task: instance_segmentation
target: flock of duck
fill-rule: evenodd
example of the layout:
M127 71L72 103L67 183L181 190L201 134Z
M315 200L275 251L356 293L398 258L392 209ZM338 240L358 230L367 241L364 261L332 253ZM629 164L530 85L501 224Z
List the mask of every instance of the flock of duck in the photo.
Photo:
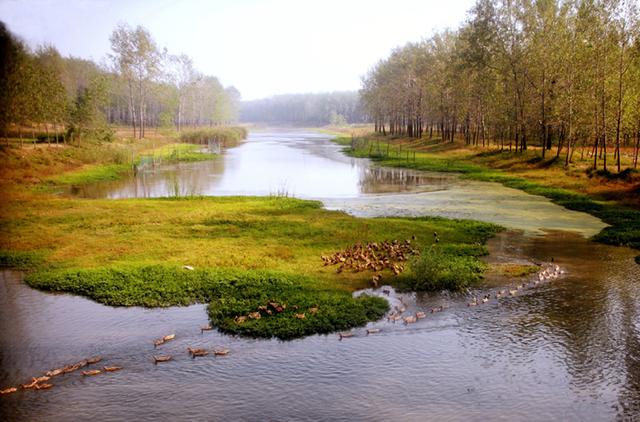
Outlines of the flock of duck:
M261 319L261 318L284 312L287 308L287 304L271 301L264 305L258 306L256 311L249 312L247 315L239 315L235 316L234 321L237 324L242 324L251 319ZM315 315L318 311L318 305L314 306L307 309L303 312L296 304L290 308L296 311L293 315L294 318L299 319L306 319L307 314Z
M102 361L102 357L97 356L90 358L84 359L78 362L48 371L43 376L33 377L26 383L15 386L11 386L0 389L0 395L6 395L14 393L20 390L48 390L55 385L49 382L53 378L58 376L75 372L90 365L92 365ZM100 374L119 371L123 369L121 366L103 366L103 369L89 369L81 371L81 374L86 377L99 375ZM193 358L205 356L209 354L209 350L202 348L194 348L188 347L187 352ZM176 338L176 334L169 334L153 341L154 349ZM172 360L172 355L154 355L152 357L155 364ZM229 349L221 347L216 347L212 351L215 356L225 356L231 353ZM199 327L201 332L213 330L211 325Z
M393 260L404 260L408 254L418 253L410 247L411 242L408 240L402 243L397 241L377 243L373 242L365 246L359 245L328 257L322 257L326 264L341 263L343 267L351 268L360 272L363 264L365 269L373 267L376 272L381 268L394 268ZM565 273L557 264L550 264L536 274L533 280L516 285L509 289L503 289L493 293L487 293L480 297L474 296L467 306L474 307L487 303L493 298L498 299L516 296L523 291L553 281ZM17 387L13 386L0 389L0 395L15 393L20 389L25 390L46 390L55 386L49 382L54 377L64 374L68 374L102 361L101 356L97 356L48 371L42 376L32 377L30 381ZM387 321L394 322L403 321L404 325L414 323L427 317L427 313L423 311L418 311L410 315L406 315L407 308L401 297L400 304L395 305L387 317ZM286 304L270 302L266 305L259 307L257 311L245 316L237 317L237 322L241 323L248 318L260 318L263 313L269 315L282 312L286 309ZM95 376L103 373L120 371L123 367L117 366L105 366L101 369L90 369L81 371L83 376ZM210 351L204 348L197 348L187 347L187 352L192 358L208 356ZM176 334L169 334L152 341L155 349L175 339ZM160 355L153 354L153 362L156 364L172 360L173 356L168 354ZM226 348L218 347L211 350L214 356L227 356L231 351ZM430 313L439 313L449 308L448 304L443 304L431 309ZM338 332L339 340L355 336L353 331ZM366 335L380 333L381 328L366 328ZM210 324L200 327L201 334L214 329ZM305 318L305 313L295 314L295 318ZM385 288L381 291L386 295L390 295L390 290ZM317 306L307 311L313 314L317 312Z
M479 297L474 295L471 301L467 303L467 307L475 307L487 303L493 298L499 300L503 298L516 296L524 291L555 280L565 273L557 264L548 264L540 271L536 275L531 281L518 284L509 289L503 289L493 293L487 293ZM415 323L419 320L427 317L427 312L423 311L418 311L409 315L406 314L407 308L402 297L399 298L400 303L394 306L387 316L387 320L394 323L401 320L405 325ZM430 309L431 314L442 312L449 308L449 304L443 304ZM354 332L348 331L338 333L339 339L354 337ZM369 328L365 330L367 335L378 333L382 330L378 328ZM385 288L381 291L386 295L390 295L390 290Z
M403 241L393 240L393 241L371 242L364 244L358 243L351 247L328 256L321 256L325 266L332 265L339 265L335 272L340 273L346 270L350 270L354 272L358 272L370 270L375 272L372 278L373 287L377 287L381 277L380 272L386 269L391 270L395 276L404 271L404 265L400 263L407 260L410 256L418 254L420 252L411 246L411 240L407 239ZM414 235L412 240L417 240Z
M51 388L55 385L49 382L53 378L60 375L72 373L89 365L95 364L102 361L102 357L97 356L91 358L85 359L78 362L48 371L43 376L33 377L28 383L21 384L17 387L12 386L0 389L0 395L10 394L18 391L18 389L27 390L46 390ZM82 371L81 372L83 376L92 376L107 372L114 372L123 369L119 366L105 366L101 369L90 369Z

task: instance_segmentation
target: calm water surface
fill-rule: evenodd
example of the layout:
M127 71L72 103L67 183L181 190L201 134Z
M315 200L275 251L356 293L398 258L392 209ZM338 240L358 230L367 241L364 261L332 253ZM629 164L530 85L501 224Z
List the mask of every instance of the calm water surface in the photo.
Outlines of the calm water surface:
M129 181L93 187L75 194L92 197L164 196L178 193L217 194L267 194L285 190L301 197L322 199L326 205L360 215L382 215L389 207L393 215L447 215L496 221L521 231L502 234L491 241L491 262L557 261L567 273L558 281L530 289L521 295L473 308L466 307L470 296L504 288L505 281L493 278L469 294L390 294L392 305L402 298L411 312L447 303L450 308L409 326L382 321L370 324L381 329L379 334L366 336L364 329L355 330L355 337L339 341L335 335L317 336L290 342L250 340L209 332L201 334L198 327L208 322L204 305L168 309L110 308L79 297L43 293L24 286L19 273L4 271L0 277L0 386L19 383L52 368L98 354L108 363L125 367L122 371L88 378L75 373L57 377L51 390L21 392L0 398L0 420L58 421L69 420L462 420L546 421L638 419L640 413L640 267L633 262L634 251L590 243L582 235L597 232L603 223L583 214L564 211L545 200L491 184L476 184L450 176L375 169L365 161L346 158L324 136L293 132L253 134L247 142L212 162L162 167ZM178 338L161 347L161 352L175 355L174 361L154 366L152 339L173 332ZM186 347L230 347L230 356L190 359L185 352Z

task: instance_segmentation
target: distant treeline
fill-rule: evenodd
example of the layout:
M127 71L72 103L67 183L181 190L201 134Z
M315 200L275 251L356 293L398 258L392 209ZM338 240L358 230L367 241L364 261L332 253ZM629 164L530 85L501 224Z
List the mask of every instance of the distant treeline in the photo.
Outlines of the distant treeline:
M338 125L367 122L368 118L361 107L359 93L355 91L312 94L297 94L281 95L259 100L242 102L240 108L240 119L244 122L250 122L276 124L311 125Z
M637 0L478 0L470 12L467 20L458 30L441 32L422 42L406 44L378 63L365 78L361 92L364 108L374 119L378 132L420 137L424 134L452 141L461 136L470 144L494 142L502 147L522 151L532 144L542 146L542 156L555 145L557 157L564 151L567 165L576 147L587 148L596 169L599 161L607 170L607 151L613 151L616 167L620 172L620 146L632 147L636 166L640 141L640 27Z
M197 126L226 124L237 120L240 94L234 87L224 88L216 77L202 74L194 69L191 59L185 55L171 55L158 47L148 31L142 27L131 28L125 25L117 26L110 38L112 50L107 65L99 65L93 61L63 56L52 45L39 46L33 51L7 29L4 23L0 22L0 130L4 136L21 136L26 128L30 132L63 133L77 140L87 134L99 138L108 138L112 134L108 124L133 125L134 137L143 138L147 127L175 127L178 131L184 126Z

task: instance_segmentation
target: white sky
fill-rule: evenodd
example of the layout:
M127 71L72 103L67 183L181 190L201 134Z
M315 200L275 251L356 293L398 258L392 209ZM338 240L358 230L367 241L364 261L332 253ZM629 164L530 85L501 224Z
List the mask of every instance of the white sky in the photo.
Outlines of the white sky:
M166 47L172 54L185 53L192 57L196 66L201 72L219 77L223 85L235 85L246 99L254 99L281 93L315 92L359 89L360 77L380 59L386 57L394 47L429 36L436 30L457 27L464 19L474 0L216 0L159 0L153 1L113 0L0 0L0 18L11 30L33 46L44 43L54 44L63 55L72 55L102 61L110 50L109 37L117 23L141 24L149 30L160 47Z

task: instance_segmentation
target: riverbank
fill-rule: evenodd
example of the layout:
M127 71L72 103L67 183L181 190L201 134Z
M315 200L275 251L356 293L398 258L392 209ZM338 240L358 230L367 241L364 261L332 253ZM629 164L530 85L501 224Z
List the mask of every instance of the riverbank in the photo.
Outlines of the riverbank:
M353 291L371 286L373 274L381 275L380 284L399 284L416 288L408 256L402 258L400 276L394 276L390 265L376 272L323 264L322 256L344 250L358 243L409 240L416 251L437 250L437 259L444 262L441 289L454 278L464 281L449 287L464 288L479 280L486 267L477 258L487 252L482 245L500 228L492 224L436 218L395 218L361 219L340 212L321 209L321 203L278 196L262 197L203 197L115 200L96 200L61 197L39 188L46 181L61 176L80 184L89 178L68 176L82 173L85 169L65 170L75 165L64 160L65 155L56 151L54 161L33 160L34 156L21 150L3 151L13 155L10 176L2 179L5 201L0 209L0 264L28 271L26 282L42 290L79 294L107 305L160 307L208 302L211 322L223 332L260 337L292 338L347 329L379 319L389 306L383 298L364 296L353 298ZM283 309L268 314L264 308L274 303ZM95 170L105 171L110 164L93 164ZM25 173L30 171L39 177L28 178ZM95 148L111 148L100 144Z
M533 194L547 197L557 204L572 210L588 213L599 218L609 225L592 239L603 243L640 249L640 204L637 204L640 181L634 172L627 172L627 180L616 180L606 176L590 175L580 168L566 170L552 158L544 162L531 153L521 157L508 152L472 149L456 144L443 143L434 141L373 136L357 137L338 137L335 141L345 146L344 152L354 157L369 158L381 165L427 171L460 173L464 177L475 180L495 182ZM608 190L604 183L610 184Z

